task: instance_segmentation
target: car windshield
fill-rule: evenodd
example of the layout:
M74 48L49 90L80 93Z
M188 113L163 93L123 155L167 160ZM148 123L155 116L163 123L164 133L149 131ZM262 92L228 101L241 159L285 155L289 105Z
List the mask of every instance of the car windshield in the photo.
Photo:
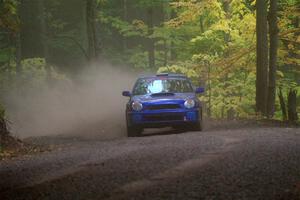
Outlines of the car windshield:
M159 93L191 93L193 92L193 88L189 80L185 78L168 78L162 77L160 78L149 78L139 79L135 85L135 86L133 90L133 95L141 95Z

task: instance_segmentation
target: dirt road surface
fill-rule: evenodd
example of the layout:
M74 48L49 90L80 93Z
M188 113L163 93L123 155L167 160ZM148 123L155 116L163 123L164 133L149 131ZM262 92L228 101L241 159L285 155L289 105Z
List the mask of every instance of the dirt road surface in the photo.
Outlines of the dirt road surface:
M203 199L211 200L216 199L300 199L300 129L294 128L264 127L257 127L253 126L236 128L228 126L221 128L208 129L202 132L188 132L179 134L173 131L162 131L158 134L151 134L145 137L131 138L121 137L117 139L103 141L97 138L80 139L70 137L58 138L48 138L43 142L53 146L55 150L35 155L22 156L12 160L0 162L0 199L73 199Z

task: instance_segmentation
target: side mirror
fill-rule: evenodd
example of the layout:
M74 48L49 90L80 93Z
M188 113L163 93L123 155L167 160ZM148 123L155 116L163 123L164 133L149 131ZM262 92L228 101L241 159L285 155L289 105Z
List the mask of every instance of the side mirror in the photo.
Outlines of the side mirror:
M128 91L124 91L123 90L122 95L126 97L131 97L131 93Z
M205 92L205 89L203 87L200 87L196 88L195 92L196 94L200 94Z

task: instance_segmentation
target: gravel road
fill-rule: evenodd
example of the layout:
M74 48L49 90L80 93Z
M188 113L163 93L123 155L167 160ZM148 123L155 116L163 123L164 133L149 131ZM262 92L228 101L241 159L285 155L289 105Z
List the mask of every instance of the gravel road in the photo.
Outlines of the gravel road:
M137 138L122 138L106 141L102 141L98 139L74 139L70 138L47 140L55 145L54 151L20 157L12 160L0 162L0 199L96 199L205 199L209 200L216 199L300 199L300 128L258 127L253 126L236 128L225 126L221 128L211 129L200 132L178 133L166 131L161 134L155 134Z

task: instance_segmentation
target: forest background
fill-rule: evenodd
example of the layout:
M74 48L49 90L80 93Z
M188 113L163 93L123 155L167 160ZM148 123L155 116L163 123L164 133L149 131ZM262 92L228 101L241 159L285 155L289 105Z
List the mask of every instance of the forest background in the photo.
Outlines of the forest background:
M31 88L36 91L51 87L55 84L63 84L71 81L76 82L81 72L95 63L109 63L123 68L128 71L149 72L172 72L185 74L193 80L195 84L206 87L206 93L200 97L205 103L208 117L220 119L270 118L280 120L297 121L300 108L300 27L300 2L295 0L178 0L25 0L0 0L0 114L2 130L5 128L5 108L9 103L6 97L12 91L17 91L25 97L31 94L24 92L24 88ZM101 72L101 64L97 65Z

